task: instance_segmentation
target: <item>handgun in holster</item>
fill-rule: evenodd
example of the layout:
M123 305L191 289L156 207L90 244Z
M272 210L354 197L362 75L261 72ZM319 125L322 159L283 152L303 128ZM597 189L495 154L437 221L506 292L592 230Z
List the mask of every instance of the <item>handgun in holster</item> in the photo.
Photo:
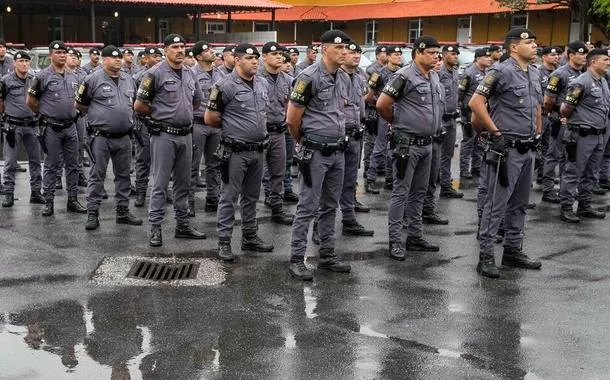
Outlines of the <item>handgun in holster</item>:
M11 125L7 123L4 123L2 129L2 133L3 131L6 140L10 148L15 148L16 143L15 134L15 126Z
M572 138L564 142L565 146L566 156L569 162L575 162L577 157L577 140Z
M501 152L496 149L491 145L486 152L485 158L485 162L492 167L499 170L498 177L498 181L500 185L504 187L508 187L508 180L507 163L508 149Z
M220 164L221 178L226 185L229 181L230 167L230 158L232 154L231 148L224 144L219 144L214 156L219 160Z
M392 156L395 161L396 168L397 172L397 177L402 180L405 176L408 163L409 155L410 155L409 150L409 144L393 144L394 146Z
M302 147L301 149L295 156L298 166L306 186L310 187L312 186L311 167L311 162L313 158L314 151L308 148Z
M154 135L157 136L161 134L161 124L154 120L148 117L146 117L144 122L148 129L150 135Z
M132 130L132 134L134 138L141 148L144 146L144 143L142 135L142 122L139 120L135 120L133 124Z
M37 138L39 142L43 152L48 155L48 150L46 144L45 137L46 131L48 126L46 122L45 122L41 119L39 119L38 131Z
M364 122L366 130L369 135L377 135L378 127L378 120L379 116L375 108L373 107L367 107L366 114L365 122Z
M555 139L559 136L560 131L561 127L561 122L559 118L553 116L549 116L548 118L550 123L551 133L551 137Z

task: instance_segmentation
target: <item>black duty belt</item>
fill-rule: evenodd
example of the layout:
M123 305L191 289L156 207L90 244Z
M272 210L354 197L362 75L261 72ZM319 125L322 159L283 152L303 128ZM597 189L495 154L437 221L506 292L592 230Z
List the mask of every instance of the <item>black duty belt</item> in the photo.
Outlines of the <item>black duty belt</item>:
M363 137L364 129L360 125L354 124L346 124L345 131L346 129L346 135L352 138L352 139L359 140Z
M578 131L578 133L581 137L585 137L591 135L597 136L605 134L607 129L606 127L600 129L596 128L586 127L579 127L575 125L569 125L568 128L571 131Z
M267 148L269 141L267 136L263 141L257 142L246 142L232 138L228 137L221 137L221 144L229 147L233 152L250 151L256 151L260 152L265 151L263 150Z
M278 124L267 123L269 124L266 124L266 128L267 132L272 133L282 133L286 131L287 127L288 126L284 123Z
M507 147L511 148L515 148L519 153L524 154L531 150L532 151L536 149L536 146L533 138L518 140L520 139L510 139L506 138L507 143Z
M446 131L443 131L438 134L434 136L432 136L433 140L434 141L438 143L442 143L443 142L445 138L447 133Z
M402 133L394 131L392 135L392 140L393 144L398 145L406 145L425 146L429 145L433 142L434 138L431 136L423 136L405 133Z
M456 118L459 117L460 113L459 111L455 111L452 113L444 113L442 117L444 121L448 121Z
M35 126L36 122L37 121L33 118L18 118L7 115L5 115L5 119L4 119L8 124L16 126L31 127Z
M152 135L162 132L173 135L181 136L185 136L192 133L192 124L184 125L176 125L169 123L161 121L154 120L149 118L145 118L144 122L151 131Z
M106 138L113 139L117 139L122 138L130 134L131 133L131 129L124 133L109 133L99 128L101 128L106 127L103 125L88 125L91 130L91 134L95 136L105 137Z
M323 156L327 156L338 151L345 151L347 145L347 141L345 137L331 137L323 136L315 134L309 134L305 136L303 145L307 148L320 151Z
M52 128L55 131L60 131L64 129L66 129L70 127L74 124L74 120L72 119L68 119L62 120L58 119L54 119L43 116L41 116L41 122Z

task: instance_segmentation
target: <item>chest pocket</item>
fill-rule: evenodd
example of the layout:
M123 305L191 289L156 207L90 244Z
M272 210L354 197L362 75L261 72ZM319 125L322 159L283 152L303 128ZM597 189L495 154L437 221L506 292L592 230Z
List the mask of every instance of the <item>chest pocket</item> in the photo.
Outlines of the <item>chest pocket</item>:
M174 80L169 80L171 81L167 81L162 84L163 91L167 97L170 101L175 102L180 100L180 87L181 87L179 82Z
M242 93L237 93L235 96L236 106L241 108L244 109L253 109L254 107L254 97L252 92L240 92Z
M321 107L328 107L333 97L333 92L331 88L329 86L329 88L321 90L316 94L315 101L316 104Z
M512 106L517 107L525 107L528 105L527 96L528 96L527 89L525 85L520 85L510 89L509 101Z
M134 91L130 90L129 90L125 92L125 96L127 99L128 104L131 105L133 103L134 99L134 95L135 95Z
M262 113L266 113L266 110L269 103L269 97L267 92L263 92L256 95L255 94L257 110L261 112Z
M57 80L50 80L47 86L47 90L49 93L51 100L60 100L66 98L66 91L65 91L63 83Z
M432 102L431 95L431 91L430 87L426 84L422 85L418 85L415 89L414 95L416 96L416 100L419 102L430 103Z

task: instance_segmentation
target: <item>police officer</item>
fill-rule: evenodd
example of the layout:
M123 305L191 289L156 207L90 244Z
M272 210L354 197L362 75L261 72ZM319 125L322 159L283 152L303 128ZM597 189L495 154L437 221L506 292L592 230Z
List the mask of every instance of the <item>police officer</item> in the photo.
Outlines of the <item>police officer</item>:
M401 68L384 88L376 104L379 113L392 127L392 138L391 142L394 184L391 197L388 215L389 237L389 256L398 261L405 260L406 251L438 251L439 247L428 242L423 238L422 211L430 174L433 136L439 133L444 108L443 99L443 91L437 73L433 71L438 59L440 45L434 37L422 36L414 42L413 64ZM405 246L402 241L403 216L406 223L408 235Z
M219 52L218 51L215 55L214 66L219 67L223 65L223 53Z
M134 55L133 50L129 49L124 49L122 53L122 61L121 70L130 76L133 76L135 73L136 67L133 62L134 58Z
M235 64L235 60L234 53L235 45L229 45L224 48L222 53L223 55L223 64L219 68L220 72L225 76L229 74L233 71Z
M291 264L288 271L295 279L311 281L314 273L304 263L309 225L317 211L319 219L320 243L318 268L339 272L349 272L352 266L337 260L335 252L335 217L344 177L345 157L345 105L348 98L349 76L339 68L347 59L347 46L351 42L350 37L340 30L331 30L323 33L320 39L322 55L322 59L303 70L295 80L287 113L287 122L293 138L302 145L298 154L301 172L300 181L300 195L292 231L291 248Z
M286 149L286 159L284 181L284 188L283 201L286 203L290 203L294 204L298 202L298 196L293 192L292 171L293 161L295 150L295 142L288 129L284 133ZM290 57L290 64L292 68L288 73L293 79L300 73L299 69L296 67L299 57L299 52L297 48L289 48L288 50Z
M151 162L150 155L150 136L148 128L145 124L146 116L136 111L134 121L134 135L136 143L135 156L135 176L136 198L134 205L136 207L144 207L149 179ZM145 64L133 77L138 89L143 77L150 68L154 66L162 60L162 52L158 48L150 46L144 49L143 61Z
M6 55L7 47L6 43L4 39L0 39L0 77L13 72L14 70L14 60L10 56Z
M100 59L99 57L100 53L98 49L96 48L91 48L89 51L89 56L90 60L83 68L87 73L88 74L89 74L94 70L99 67L100 63Z
M306 49L306 57L303 61L299 62L296 66L298 73L302 72L304 69L316 62L318 51L318 46L311 44Z
M369 164L366 175L365 192L378 195L379 191L375 185L377 177L377 173L382 167L386 177L385 188L391 190L393 182L390 166L390 162L387 150L389 124L382 118L378 118L377 133L375 143L369 160ZM391 79L400 67L402 60L402 49L398 46L390 46L387 51L388 59L388 64L377 73L371 74L368 81L369 90L366 99L370 104L375 104L382 90Z
M605 218L605 213L594 209L591 205L592 191L598 179L598 172L607 141L608 116L610 109L610 91L605 77L610 61L607 49L592 49L586 57L588 69L570 84L560 109L561 116L567 119L567 127L562 138L565 146L566 162L561 178L560 194L561 200L561 219L570 223L575 223L579 221L579 216L585 218L601 219ZM576 215L574 215L572 207L575 200L579 201Z
M525 217L530 191L533 171L534 151L537 147L542 127L540 102L542 95L537 69L529 63L536 54L536 37L530 29L515 28L506 35L505 44L510 58L491 69L479 86L468 105L479 122L491 136L490 148L486 155L487 170L483 171L487 188L480 229L480 255L477 270L481 275L492 278L499 278L499 271L495 264L494 255L495 237L503 217L505 228L504 251L501 265L530 269L538 269L542 266L539 261L531 259L522 251L522 245Z
M257 75L260 54L252 44L240 44L235 49L235 70L215 84L210 94L208 106L205 115L205 124L221 129L221 147L218 152L221 160L223 187L218 208L218 257L226 262L235 260L231 247L231 240L238 201L240 198L242 221L242 233L243 237L241 247L242 251L271 252L274 245L265 243L257 234L256 205L260 192L264 160L264 149L267 144L266 118L268 97L268 83Z
M40 116L42 146L47 155L45 159L43 179L43 187L46 204L42 211L42 216L51 216L54 212L54 197L56 174L59 169L59 155L62 151L65 164L67 188L68 193L67 212L86 213L86 209L77 201L78 185L78 139L76 127L74 122L76 114L74 107L74 97L78 83L78 77L72 72L66 69L67 47L62 41L55 40L49 46L51 65L37 73L28 89L27 104L30 109Z
M135 61L134 64L135 67L132 73L132 75L134 75L138 73L144 66L146 66L146 55L145 49L143 50L138 52L136 59L136 63Z
M193 109L199 108L201 97L201 89L192 70L183 65L185 54L185 40L181 35L171 34L164 39L166 60L145 72L138 90L134 110L151 118L148 123L150 138L151 171L153 175L153 180L149 211L149 221L152 225L149 243L151 247L162 247L161 224L164 218L167 186L171 177L173 177L174 208L177 222L175 233L175 238L198 239L206 239L206 234L198 231L191 227L188 220L187 201L190 185L192 157L192 133Z
M75 97L75 105L82 114L87 114L88 126L91 141L90 146L95 162L90 174L86 197L88 218L85 226L85 230L96 230L99 226L99 209L101 202L108 161L112 160L114 174L116 206L116 223L122 224L141 225L143 221L131 214L128 209L130 189L131 143L129 135L131 131L133 118L133 105L136 89L135 83L131 77L121 70L121 51L113 45L108 45L101 51L102 61L102 68L93 72L80 86Z
M543 109L542 116L543 129L542 138L542 148L540 153L542 162L541 163L537 156L536 166L537 182L543 184L544 162L549 155L551 160L554 156L552 152L549 152L549 143L551 136L552 128L551 121L548 116L547 112ZM547 87L549 78L552 73L557 67L559 56L557 48L553 46L548 46L543 48L541 54L541 63L538 68L540 72L540 83L543 90ZM552 197L556 195L554 191L543 194L544 201L549 201L552 203L557 203L560 199Z
M544 95L544 108L548 116L551 132L548 151L545 161L543 171L543 195L542 200L546 202L555 203L560 203L559 196L554 188L555 175L556 167L559 167L560 178L565 164L565 153L562 138L565 128L560 121L559 108L565 97L569 86L581 73L586 63L586 55L588 51L585 44L581 41L572 41L567 46L567 55L568 59L567 64L561 66L550 75ZM565 217L571 215L566 212Z
M30 203L41 204L45 203L44 199L41 194L42 179L40 162L41 158L39 145L36 135L36 125L35 114L26 105L26 83L32 80L32 75L29 71L31 57L24 51L17 51L14 56L15 58L14 71L6 75L0 79L0 113L4 113L4 121L3 130L5 135L3 151L4 155L4 199L2 203L2 207L12 207L14 203L15 173L17 169L17 157L18 147L22 142L27 152L30 173Z
M489 50L485 48L475 49L475 61L462 75L459 80L459 101L461 104L461 120L463 136L460 145L460 172L461 184L466 181L478 177L480 172L481 156L479 149L476 146L476 137L470 121L471 113L468 104L478 85L483 79L487 70L490 66L492 62L491 56Z
M459 94L458 75L458 56L460 53L457 45L445 45L442 49L442 65L439 74L439 79L444 88L445 106L445 112L443 115L443 127L446 133L442 141L439 178L441 188L440 193L440 197L451 198L462 198L463 194L453 188L451 174L451 162L454 154L456 137L457 133L456 128L457 125L456 120L459 115L459 111L458 98Z
M488 50L492 61L492 65L495 65L499 63L503 54L503 50L501 46L499 45L493 44L489 46Z
M191 172L191 178L189 198L189 216L195 216L195 194L199 180L199 170L202 159L205 155L205 172L206 194L205 212L217 212L220 189L220 162L215 154L220 141L220 131L204 123L204 114L212 86L223 77L219 70L213 65L214 53L209 44L204 41L198 41L193 48L193 54L197 62L194 71L202 92L202 101L200 107L194 110L193 141L194 148Z
M84 166L90 166L89 160L84 158L86 141L85 132L85 118L79 113L77 113L76 125L79 144L78 153L79 158L78 169L79 179L78 181L79 187L87 187L87 181L84 170ZM68 53L66 63L66 67L75 73L78 78L79 85L83 82L87 74L85 70L80 67L80 60L79 56L80 52L76 49L68 47ZM63 167L63 160L60 154L60 160L61 164L60 167ZM58 177L58 183L61 184L61 174Z
M286 114L286 105L288 100L292 78L280 70L283 58L281 45L275 42L268 42L262 48L263 64L258 73L260 77L268 83L268 99L266 113L266 128L269 135L269 145L265 153L265 162L269 177L265 185L265 202L272 210L271 221L278 224L292 225L294 216L283 209L283 185L286 169L286 143L285 134L287 127L285 120Z
M197 61L195 59L193 52L191 48L189 48L185 50L185 58L184 65L190 68L192 68L196 65Z
M288 49L288 50L290 57L290 62L292 69L288 74L294 78L299 74L299 71L296 66L297 66L299 58L299 52L298 48L294 47L292 47Z

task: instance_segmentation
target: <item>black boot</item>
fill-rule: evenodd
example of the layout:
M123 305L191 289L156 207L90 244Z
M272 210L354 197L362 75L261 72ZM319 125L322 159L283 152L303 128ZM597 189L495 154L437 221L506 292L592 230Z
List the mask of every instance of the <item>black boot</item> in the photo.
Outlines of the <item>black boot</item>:
M374 236L374 230L368 230L363 226L355 220L351 222L344 222L343 224L342 235L347 236Z
M129 212L129 208L126 206L117 206L116 211L116 224L138 225L142 225L143 222L142 219L138 218Z
M390 241L389 248L389 254L390 258L391 258L398 261L404 261L406 257L406 252L404 248L402 248L402 244L398 243L391 243Z
M502 266L508 266L526 269L541 269L541 262L538 260L532 259L525 255L520 248L504 247L502 262Z
M418 251L435 252L440 250L439 246L434 245L428 242L422 237L413 237L409 236L406 241L406 251Z
M86 177L85 179L84 175L80 175L78 181L78 186L81 187L87 187L88 183Z
M34 204L45 204L45 200L40 191L33 191L31 194L30 198L29 203Z
M283 196L283 200L285 203L294 204L298 203L298 197L294 192L290 191L291 192L285 192Z
M393 180L388 180L387 178L384 185L384 189L388 190L392 190L393 188Z
M559 196L556 191L551 191L549 192L544 192L541 200L544 202L555 204L559 204L561 201Z
M354 205L354 211L358 213L368 213L370 212L370 208L367 206L363 204L356 199L355 198Z
M86 208L83 207L79 202L76 196L69 196L67 202L67 211L73 213L79 213L86 214L87 212Z
M293 225L294 215L291 214L286 212L280 207L279 209L272 210L271 221L278 224L285 225Z
M237 258L233 255L232 251L230 241L224 240L219 240L218 244L217 257L224 261L231 262L235 260Z
M194 197L190 198L189 196L188 203L187 212L187 216L191 218L196 216L195 207L195 201Z
M290 264L289 271L290 275L294 278L303 281L313 281L313 271L307 267L303 261L295 262Z
M210 198L206 199L206 203L204 207L204 210L207 212L216 212L218 208L218 200L216 199L208 199Z
M480 255L479 262L477 266L477 272L481 275L490 278L499 278L499 270L495 264L495 260L493 254L485 254L481 253Z
M59 179L58 177L56 181L55 188L56 190L60 190L63 189L62 180L60 176Z
M272 252L274 248L273 244L266 243L256 235L249 237L243 237L241 247L242 251L268 252Z
M319 252L318 269L324 269L329 270L334 272L345 273L349 273L351 270L351 264L345 263L338 261L333 249L329 248L322 248Z
M145 193L137 193L136 198L134 204L135 207L142 207L145 205L145 201L146 195Z
M449 220L440 216L433 210L427 210L429 211L424 211L422 218L423 224L434 225L447 225L449 224Z
M594 209L589 203L583 202L579 202L579 204L577 210L577 216L584 217L582 218L599 219L604 219L606 215L605 216L605 212L598 210Z
M160 247L163 245L162 236L162 230L160 225L158 224L153 224L151 228L151 232L149 241L149 245L152 247Z
M54 213L54 200L52 199L48 199L46 200L45 201L45 205L42 210L42 216L52 216Z
M366 181L365 184L365 192L371 194L379 194L380 192L377 188L374 181Z
M562 206L561 211L560 219L565 222L570 223L578 223L580 222L580 218L575 214L571 205L569 206Z
M175 238L192 239L205 239L208 237L205 233L198 231L191 226L187 223L180 223L176 226L175 233Z
M86 230L96 230L99 226L100 225L99 218L99 211L97 210L88 210L87 215L87 221L85 227Z
M317 221L313 223L312 236L312 238L311 239L314 244L319 245L320 243L320 239L318 231L318 226Z
M4 199L2 203L2 207L12 207L14 204L14 194L12 193L7 193L4 195Z
M440 193L440 197L457 199L462 198L464 196L463 192L456 190L452 187L451 186L447 187L442 187Z

